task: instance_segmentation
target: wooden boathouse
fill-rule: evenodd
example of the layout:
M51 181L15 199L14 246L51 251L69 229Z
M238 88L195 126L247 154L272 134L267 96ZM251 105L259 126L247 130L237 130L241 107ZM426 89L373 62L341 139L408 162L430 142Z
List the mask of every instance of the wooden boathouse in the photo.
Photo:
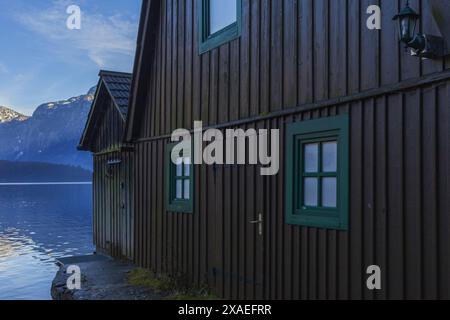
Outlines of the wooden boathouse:
M93 197L93 216L94 242L98 252L119 258L129 260L133 259L134 242L133 238L134 222L132 218L132 203L131 198L134 178L133 174L133 157L132 148L122 143L127 113L131 82L132 78L131 74L107 71L100 71L100 77L95 96L78 149L92 152L94 156Z
M108 79L101 82L81 146L95 153L95 239L97 245L116 256L127 256L140 266L171 275L183 275L195 286L207 285L221 298L244 299L450 299L450 247L449 160L450 58L421 59L410 54L399 41L397 22L392 19L405 5L405 1L381 0L148 0L143 0L142 10L127 118L114 101L114 92L108 89ZM280 129L280 172L274 176L260 176L260 165L206 165L178 166L168 160L171 133L178 128L193 129L194 120L202 120L206 129ZM448 37L441 26L450 23L450 11L440 10L437 25L435 1L411 0L409 6L421 15L417 30L425 34ZM381 8L381 29L369 29L366 24L367 8L374 4ZM374 265L381 269L381 290L369 290L366 284L368 267ZM120 182L125 181L126 215L122 219ZM109 161L122 160L121 166L110 166ZM133 146L133 152L125 151L122 146Z

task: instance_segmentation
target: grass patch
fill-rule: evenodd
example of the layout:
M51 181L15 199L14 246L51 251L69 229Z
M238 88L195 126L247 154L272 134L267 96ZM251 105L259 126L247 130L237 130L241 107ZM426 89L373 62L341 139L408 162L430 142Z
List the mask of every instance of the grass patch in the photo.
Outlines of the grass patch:
M190 288L185 278L181 276L175 278L165 275L157 274L149 270L143 269L134 269L128 275L128 282L130 285L150 288L157 293L161 293L164 297L165 300L218 300L218 298L210 294L206 286L201 288Z
M177 288L173 280L166 276L162 275L158 275L148 270L142 269L135 269L129 273L128 278L128 282L130 285L147 287L152 289L156 292L171 292Z
M164 300L180 301L201 300L205 301L208 300L219 300L216 296L208 294L203 295L203 294L176 294L172 295L166 296Z

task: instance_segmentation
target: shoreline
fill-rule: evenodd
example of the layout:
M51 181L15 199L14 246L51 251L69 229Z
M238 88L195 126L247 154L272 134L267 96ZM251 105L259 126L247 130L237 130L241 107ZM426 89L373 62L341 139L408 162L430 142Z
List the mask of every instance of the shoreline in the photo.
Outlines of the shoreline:
M92 182L6 182L4 183L0 183L0 186L30 186L55 185L92 185Z

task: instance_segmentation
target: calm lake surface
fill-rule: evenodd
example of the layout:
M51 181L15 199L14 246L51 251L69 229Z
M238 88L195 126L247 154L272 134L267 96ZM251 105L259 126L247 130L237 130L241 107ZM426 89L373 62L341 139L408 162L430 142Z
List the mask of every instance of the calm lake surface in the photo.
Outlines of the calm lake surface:
M51 299L50 291L51 283L58 269L55 264L55 259L60 257L89 254L94 251L92 240L92 185L67 184L59 185L8 185L0 184L0 300L11 299L27 299L40 300Z

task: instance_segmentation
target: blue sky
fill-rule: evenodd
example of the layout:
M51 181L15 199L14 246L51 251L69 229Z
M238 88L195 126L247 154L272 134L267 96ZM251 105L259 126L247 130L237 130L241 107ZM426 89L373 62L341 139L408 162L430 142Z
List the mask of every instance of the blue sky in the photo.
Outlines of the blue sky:
M39 104L61 100L86 93L98 80L98 73L100 69L131 72L133 64L141 0L12 0L0 0L0 105L9 107L30 116ZM68 15L66 11L69 5L78 5L81 9L81 30L69 30L66 26Z

